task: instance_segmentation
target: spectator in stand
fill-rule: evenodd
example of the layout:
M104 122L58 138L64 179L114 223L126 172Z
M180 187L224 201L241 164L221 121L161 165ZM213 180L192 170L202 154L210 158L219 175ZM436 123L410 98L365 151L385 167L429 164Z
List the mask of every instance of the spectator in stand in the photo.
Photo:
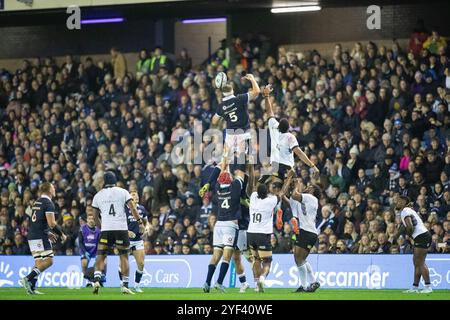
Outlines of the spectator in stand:
M188 53L187 49L185 48L183 48L180 53L176 60L175 65L181 67L183 72L185 73L190 71L192 67L192 60Z
M164 54L162 49L160 46L156 46L154 50L153 55L150 60L150 72L155 75L159 73L161 67L163 66L169 71L171 71L171 67L172 67L170 59Z
M447 46L447 42L445 38L439 35L437 31L436 30L432 30L431 34L423 44L423 48L427 50L432 54L440 54L442 48L445 50Z
M139 79L144 75L148 75L150 74L151 60L146 49L141 49L138 60L136 64L136 78Z
M123 54L115 47L114 47L110 49L111 59L111 63L113 67L113 70L114 78L123 80L127 73L127 63L125 58Z

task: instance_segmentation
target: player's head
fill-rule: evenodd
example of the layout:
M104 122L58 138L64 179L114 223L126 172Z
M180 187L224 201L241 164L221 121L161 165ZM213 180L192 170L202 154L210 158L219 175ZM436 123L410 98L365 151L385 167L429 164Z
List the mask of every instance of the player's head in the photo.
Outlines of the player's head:
M56 193L56 191L52 183L48 182L45 182L41 184L40 189L41 194L43 194L48 196L51 198L55 197Z
M218 178L217 180L220 185L230 185L232 182L232 178L231 173L227 172L228 171L224 171L220 173Z
M111 171L106 171L104 175L104 186L105 188L115 186L117 182L117 180L115 174Z
M410 201L409 197L401 195L400 194L397 198L395 205L396 210L401 210L407 206L410 202Z
M225 97L229 96L234 94L233 86L232 85L228 83L229 84L225 84L222 89L222 92Z
M87 216L87 220L86 222L88 226L92 228L93 227L95 226L95 220L93 214L88 214Z
M318 199L320 199L322 192L320 187L316 185L312 184L311 184L306 188L305 192L311 194Z
M268 193L268 189L266 184L259 184L257 187L257 194L259 199L265 199L267 197Z
M281 179L275 178L274 177L271 181L269 189L269 192L272 194L277 194L281 191L282 187L283 184Z
M133 190L135 189L131 190L130 189L130 194L134 202L137 204L139 203L139 195L137 191L138 190Z
M289 123L288 119L284 118L283 118L279 120L278 130L282 133L284 133L288 132L290 126Z

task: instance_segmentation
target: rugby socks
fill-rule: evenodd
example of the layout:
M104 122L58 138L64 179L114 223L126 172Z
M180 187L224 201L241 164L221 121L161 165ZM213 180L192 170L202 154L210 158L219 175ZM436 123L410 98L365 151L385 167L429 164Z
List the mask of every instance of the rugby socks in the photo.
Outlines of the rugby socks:
M222 285L227 272L229 267L229 262L225 261L224 260L221 264L219 276L217 282L218 284Z
M210 286L211 285L211 281L215 271L216 267L215 265L211 264L209 264L208 267L208 271L206 283Z
M31 288L34 292L38 278L38 276L37 276L30 281L31 285Z
M122 276L122 286L128 288L129 278L128 276Z
M28 281L30 281L30 282L34 279L38 277L41 273L41 271L37 268L33 268L33 269L27 276Z
M238 276L240 283L244 283L246 282L246 278L245 273L239 275Z
M95 271L94 274L94 282L99 282L100 284L102 277L102 272L100 271Z
M304 288L306 288L307 284L307 269L305 261L302 265L298 266L299 274L299 278L300 286Z
M309 262L306 262L307 276L307 281L311 284L315 282L316 282L316 278L312 270L312 268Z
M135 283L139 284L143 275L143 270L139 270L137 269L135 273Z

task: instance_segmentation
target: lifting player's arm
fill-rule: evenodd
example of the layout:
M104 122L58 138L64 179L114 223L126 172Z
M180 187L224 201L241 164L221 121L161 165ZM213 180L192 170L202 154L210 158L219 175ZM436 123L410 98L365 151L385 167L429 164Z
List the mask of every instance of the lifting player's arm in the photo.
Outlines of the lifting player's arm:
M315 165L301 149L300 147L296 146L293 150L293 152L297 155L299 159L307 165L314 170L315 173L319 173L320 172L318 168Z
M260 94L261 90L257 82L252 74L248 74L243 77L243 78L251 82L252 87L250 91L248 93L249 97L249 101L254 100Z
M287 175L287 177L285 181L279 194L280 200L286 203L286 205L290 206L289 200L287 196L289 190L292 183L293 179L295 176L295 172L294 170L290 170ZM283 211L281 210L277 210L276 222L276 226L279 230L282 228L283 224ZM298 225L297 220L293 217L291 212L289 211L287 212L291 215L285 218L290 219L293 226L294 231L297 235L298 231Z
M251 164L251 159L250 157L249 162L250 162L247 167L248 169L248 173L249 177L247 187L246 194L247 192L248 197L250 197L252 193L256 191L256 181L254 171L254 166L255 165Z
M214 114L211 120L211 124L210 126L211 128L215 128L217 129L219 128L222 121L222 117L216 113L217 114Z
M264 101L267 115L268 115L268 118L274 117L274 114L272 106L270 99L270 94L273 90L272 86L269 84L265 86L263 90Z

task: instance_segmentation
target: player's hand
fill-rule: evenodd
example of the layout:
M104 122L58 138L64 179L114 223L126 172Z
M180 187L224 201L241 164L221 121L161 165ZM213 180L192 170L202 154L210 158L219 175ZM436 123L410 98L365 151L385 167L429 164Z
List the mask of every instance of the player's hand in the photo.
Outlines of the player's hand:
M132 239L136 237L136 234L134 232L130 231L128 231L128 237Z
M287 174L287 178L291 178L295 177L296 174L294 170L292 169L290 170L289 170Z
M255 78L254 77L252 74L247 74L243 77L241 78L249 81L250 81Z
M207 191L208 193L210 186L210 184L209 183L205 183L207 184L203 185L199 191L199 195L202 199L203 198Z
M55 234L51 232L48 233L48 238L51 243L54 244L57 242L58 238L59 237Z
M90 260L91 256L88 252L85 252L84 255L85 258L89 260Z
M267 84L263 89L263 95L265 96L269 96L270 94L273 90L272 86L270 85L272 84Z
M276 226L277 230L281 230L283 226L283 222L282 218L283 214L283 211L279 208L276 213Z
M61 236L61 241L64 242L67 240L67 237L63 232Z
M293 230L293 231L297 236L299 233L299 228L297 219L294 216L292 219L291 217L291 222Z

